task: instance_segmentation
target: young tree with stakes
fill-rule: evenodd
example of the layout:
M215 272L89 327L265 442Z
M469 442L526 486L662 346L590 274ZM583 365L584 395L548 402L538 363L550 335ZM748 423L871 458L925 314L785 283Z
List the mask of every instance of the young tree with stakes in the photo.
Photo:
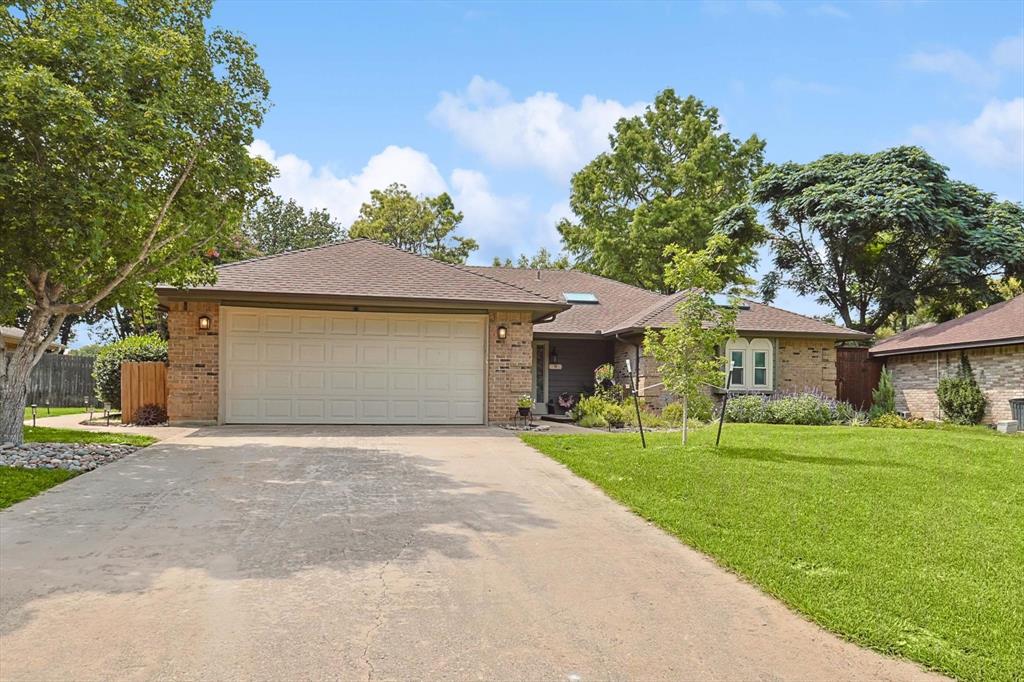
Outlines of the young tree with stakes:
M679 290L690 292L675 307L677 322L660 330L648 329L644 342L645 351L656 361L661 378L667 389L682 400L683 408L682 445L687 444L689 401L708 385L719 386L724 382L726 359L720 354L727 341L735 336L736 303L734 295L729 305L721 306L715 302L714 295L723 291L724 283L718 270L727 260L732 247L724 236L719 235L711 238L706 249L695 252L672 246L665 249L669 264L666 270L667 280ZM728 293L735 294L739 290L733 286Z
M247 150L266 110L269 87L252 45L231 32L206 29L212 3L207 0L147 0L143 2L38 0L19 3L0 14L0 319L11 320L26 309L30 311L19 346L0 360L0 441L23 442L22 419L29 375L68 316L87 313L123 288L142 282L163 281L181 285L212 281L215 273L203 253L235 229L247 204L266 188L274 168Z

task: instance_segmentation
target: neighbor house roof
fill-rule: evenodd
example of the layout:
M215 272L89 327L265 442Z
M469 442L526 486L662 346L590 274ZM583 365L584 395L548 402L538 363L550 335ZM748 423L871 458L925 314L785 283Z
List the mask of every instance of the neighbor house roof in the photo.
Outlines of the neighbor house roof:
M166 285L157 286L158 295L169 297L236 299L316 299L325 298L372 302L406 302L419 305L441 302L519 307L555 312L569 307L559 299L550 298L524 287L491 277L468 267L444 263L368 239L356 239L329 245L221 265L216 268L217 280L215 284L179 289Z
M595 295L598 303L580 303L558 314L553 321L535 325L535 332L562 335L600 335L615 327L625 316L641 307L652 305L664 299L663 295L603 277L575 270L567 270L469 266L472 271L541 293L549 298L563 301L566 293L590 293Z
M19 343L24 334L23 330L19 328L10 326L0 326L0 350L3 350L3 346L9 342L13 344ZM51 350L59 350L65 347L61 344L53 341L47 348Z
M915 328L881 341L870 349L870 355L881 356L937 350L967 348L1024 343L1024 294L1012 299L943 323Z
M553 321L535 325L535 332L562 335L613 335L639 332L648 327L662 327L675 322L675 305L685 297L686 292L664 295L581 271L498 267L471 267L476 271L531 289L552 298L564 298L566 293L594 293L598 300L598 304L578 304L559 314ZM746 308L737 313L736 330L743 333L813 336L848 339L868 339L867 334L752 301L745 301Z

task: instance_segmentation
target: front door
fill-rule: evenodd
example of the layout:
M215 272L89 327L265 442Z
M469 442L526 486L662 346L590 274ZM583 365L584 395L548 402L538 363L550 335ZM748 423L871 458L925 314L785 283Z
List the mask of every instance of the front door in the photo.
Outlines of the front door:
M548 390L548 357L549 347L547 341L534 341L533 346L533 392L534 406L533 410L535 414L547 414Z

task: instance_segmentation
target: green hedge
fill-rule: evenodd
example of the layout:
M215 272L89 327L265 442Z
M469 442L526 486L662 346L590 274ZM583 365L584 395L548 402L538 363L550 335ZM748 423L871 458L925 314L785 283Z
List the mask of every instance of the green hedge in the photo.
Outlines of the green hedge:
M104 347L98 352L93 368L93 377L95 382L97 398L102 402L108 402L115 408L120 408L121 363L126 362L167 361L167 342L154 333L150 335L129 337Z

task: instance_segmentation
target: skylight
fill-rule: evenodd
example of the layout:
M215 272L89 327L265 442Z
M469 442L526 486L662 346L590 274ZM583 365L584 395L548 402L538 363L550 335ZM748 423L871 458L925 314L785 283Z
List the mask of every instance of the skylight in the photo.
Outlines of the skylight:
M565 292L563 294L564 298L567 303L582 304L595 304L599 302L595 294L584 292Z
M730 297L722 293L713 295L712 299L716 306L721 307L731 307ZM749 310L751 306L741 299L735 307L739 310Z

